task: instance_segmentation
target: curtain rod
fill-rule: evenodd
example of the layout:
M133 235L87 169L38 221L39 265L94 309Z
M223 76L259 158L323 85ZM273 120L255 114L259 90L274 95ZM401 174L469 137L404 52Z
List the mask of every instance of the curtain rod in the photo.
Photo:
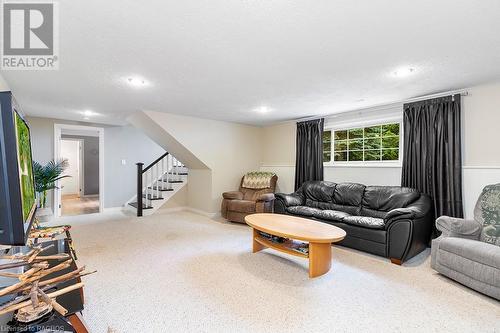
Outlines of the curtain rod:
M468 96L469 94L466 89L461 89L459 90L455 90L438 93L426 95L404 100L394 102L385 104L380 104L365 108L348 110L330 114L322 115L318 115L300 118L294 119L292 121L299 122L318 119L323 118L327 118L351 112L360 112L372 109L380 109L385 107L389 107L401 104L404 104L429 99L442 97L452 95L459 94L462 96Z

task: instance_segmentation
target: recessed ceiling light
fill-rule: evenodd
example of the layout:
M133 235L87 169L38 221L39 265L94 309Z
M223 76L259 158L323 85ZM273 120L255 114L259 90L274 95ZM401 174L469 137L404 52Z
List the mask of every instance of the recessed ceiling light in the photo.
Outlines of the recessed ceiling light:
M149 82L143 78L139 77L128 77L127 76L126 81L129 85L134 87L139 88L145 87L149 85Z
M401 78L409 76L415 74L416 71L415 68L411 67L401 67L399 68L393 72L393 76Z
M268 113L272 111L273 111L273 109L269 107L265 106L262 106L255 108L254 111L262 114Z
M90 110L84 110L86 111L82 111L81 113L84 117L84 119L88 119L93 116L97 116L100 114Z

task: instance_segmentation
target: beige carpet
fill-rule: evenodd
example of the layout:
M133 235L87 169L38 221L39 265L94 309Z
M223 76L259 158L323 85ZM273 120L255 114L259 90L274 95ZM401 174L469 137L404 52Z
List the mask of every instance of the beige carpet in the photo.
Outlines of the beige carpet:
M74 223L73 233L80 263L99 271L96 275L85 278L86 309L83 315L93 332L168 332L441 332L500 332L500 306L498 302L479 294L435 273L430 269L428 251L402 267L391 264L386 259L339 247L333 249L334 265L329 273L316 279L308 279L306 261L267 250L257 254L251 254L250 231L246 226L225 223L187 212L181 212L141 218L127 217L117 214L67 218Z

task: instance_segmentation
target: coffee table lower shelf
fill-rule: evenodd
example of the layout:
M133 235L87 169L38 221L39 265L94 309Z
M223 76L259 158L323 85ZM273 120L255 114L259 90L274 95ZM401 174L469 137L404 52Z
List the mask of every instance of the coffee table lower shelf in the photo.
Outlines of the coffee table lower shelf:
M309 258L308 254L303 253L292 250L288 245L292 242L288 241L287 241L283 243L275 243L268 240L260 236L254 236L254 241L265 247L273 249L282 252L292 255L304 258Z
M288 242L282 243L275 243L263 238L257 229L253 228L253 254L266 248L270 248L280 252L307 259L309 260L309 277L312 278L325 274L330 270L332 257L331 256L331 243L321 243L309 242L309 254L301 253L293 250L287 247Z

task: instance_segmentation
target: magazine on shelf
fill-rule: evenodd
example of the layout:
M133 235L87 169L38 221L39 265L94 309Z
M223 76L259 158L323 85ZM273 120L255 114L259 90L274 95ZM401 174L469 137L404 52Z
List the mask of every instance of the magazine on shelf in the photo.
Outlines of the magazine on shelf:
M272 235L261 231L260 230L259 234L261 237L273 243L278 244L282 244L286 243L286 247L293 251L298 252L304 254L308 254L309 252L309 244L304 242L299 241L281 237Z

